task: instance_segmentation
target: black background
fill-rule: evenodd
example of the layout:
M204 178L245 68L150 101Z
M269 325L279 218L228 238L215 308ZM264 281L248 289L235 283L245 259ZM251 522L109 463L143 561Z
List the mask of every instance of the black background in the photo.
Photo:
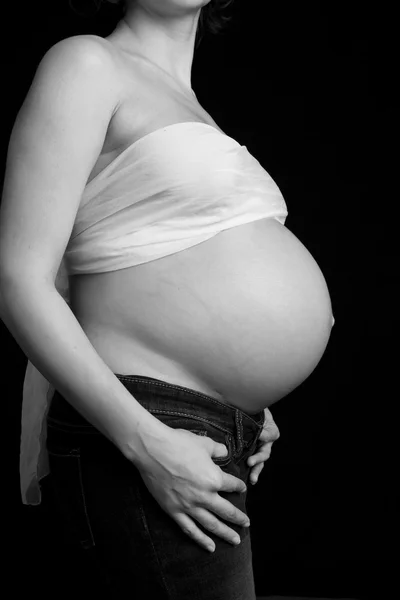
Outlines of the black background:
M391 145L397 146L394 126L395 107L391 88L397 78L392 62L395 35L391 30L394 17L385 7L333 2L271 2L235 0L230 27L221 36L206 35L194 57L192 84L200 102L223 130L249 149L276 181L285 198L289 212L286 225L312 253L327 281L336 321L327 350L313 374L293 392L271 408L281 434L255 488L250 489L248 508L252 526L253 560L257 595L276 594L387 599L400 593L393 574L399 563L398 497L395 491L398 475L399 422L395 417L398 400L398 328L399 290L397 251L396 193L388 184L395 165ZM52 523L48 522L45 506L22 506L19 487L19 446L22 387L27 359L4 325L0 321L3 400L7 408L6 449L3 455L6 542L14 592L25 592L38 583L42 596L66 593L70 582L65 577L66 559ZM11 127L42 56L51 45L68 36L87 33L109 35L120 16L118 7L106 5L95 15L89 0L74 0L75 7L84 6L89 14L85 17L73 13L67 0L16 3L2 13L3 109L1 151L4 166ZM80 573L78 563L70 569Z

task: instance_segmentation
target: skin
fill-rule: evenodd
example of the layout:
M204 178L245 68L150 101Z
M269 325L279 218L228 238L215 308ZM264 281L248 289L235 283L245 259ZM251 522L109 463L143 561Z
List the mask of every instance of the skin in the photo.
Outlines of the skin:
M187 93L194 94L191 84L191 73L194 54L195 37L201 10L210 0L133 0L127 0L127 7L125 15L113 32L107 39L115 44L124 52L138 55L160 68L164 73L168 75ZM257 452L247 459L248 465L252 467L250 473L250 481L255 485L266 461L270 456L273 442L279 438L280 434L269 409L265 408L265 423L258 443Z
M75 278L76 304L84 331L98 353L114 372L127 372L132 367L174 382L189 377L189 387L206 386L226 397L226 403L243 403L248 411L257 412L282 397L311 370L327 339L329 299L321 272L306 250L282 224L266 218L224 231L207 242L127 271L123 269ZM67 244L71 224L61 218L76 211L93 164L101 170L135 140L173 121L211 121L194 99L190 79L196 28L202 4L191 0L138 0L129 4L127 14L107 40L89 35L76 37L56 45L43 62L14 133L8 177L7 219L3 239L10 256L5 274L16 270L25 262L25 275L47 289L53 286L63 249L59 242L61 236ZM216 490L243 491L243 482L214 467L203 450L218 451L212 438L201 438L187 431L163 430L162 436L142 436L152 451L143 452L143 469L150 492L190 537L206 547L209 540L195 525L189 514L219 536L230 540L234 532L210 513L244 526L246 515L217 494ZM258 461L257 473L267 458L273 441L279 434L267 408L267 419L258 450L251 459ZM191 470L192 461L182 451L187 448L203 468L203 477L199 484ZM173 469L180 469L184 485L173 488ZM31 200L38 208L37 214L29 208ZM24 178L19 176L18 166L23 165ZM25 229L17 229L25 215ZM184 352L179 339L184 332ZM25 253L16 251L20 241ZM53 289L48 302L56 299ZM160 438L166 451L160 451ZM185 444L193 436L192 444Z
M185 90L192 92L191 83L191 73L194 54L194 49L197 27L202 7L208 4L210 0L127 0L127 9L125 15L111 35L106 38L111 41L117 43L120 48L129 53L141 56L160 68Z

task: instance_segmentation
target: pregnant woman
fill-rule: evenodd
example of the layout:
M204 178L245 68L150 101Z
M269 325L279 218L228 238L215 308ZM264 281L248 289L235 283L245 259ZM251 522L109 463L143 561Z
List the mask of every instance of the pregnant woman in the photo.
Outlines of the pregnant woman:
M40 503L39 479L50 473L44 488L70 540L94 556L108 598L149 597L179 600L251 600L255 598L250 538L245 501L251 467L257 476L279 432L267 407L290 393L312 373L325 351L334 320L326 281L311 254L285 226L287 207L277 185L245 147L223 132L199 103L191 87L191 70L199 19L209 17L225 2L202 0L127 0L123 17L109 36L79 35L58 42L44 55L14 126L9 145L0 220L1 317L29 360L24 385L21 448L21 487L24 504Z

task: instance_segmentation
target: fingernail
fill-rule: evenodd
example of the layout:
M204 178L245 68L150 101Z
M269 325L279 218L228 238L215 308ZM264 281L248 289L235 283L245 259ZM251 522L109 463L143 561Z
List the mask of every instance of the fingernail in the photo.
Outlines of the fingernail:
M233 542L235 545L239 545L241 542L240 537L235 537L234 539L233 537Z

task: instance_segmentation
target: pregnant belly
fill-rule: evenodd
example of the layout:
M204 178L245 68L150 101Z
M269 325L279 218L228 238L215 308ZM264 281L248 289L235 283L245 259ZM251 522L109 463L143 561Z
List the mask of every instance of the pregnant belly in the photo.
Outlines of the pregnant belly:
M328 342L332 325L332 309L326 282L316 262L301 242L284 226L274 219L263 219L221 232L209 240L173 255L134 267L107 273L79 276L71 278L71 307L98 353L114 372L145 375L196 389L250 413L259 411L287 395L310 375L322 357Z

